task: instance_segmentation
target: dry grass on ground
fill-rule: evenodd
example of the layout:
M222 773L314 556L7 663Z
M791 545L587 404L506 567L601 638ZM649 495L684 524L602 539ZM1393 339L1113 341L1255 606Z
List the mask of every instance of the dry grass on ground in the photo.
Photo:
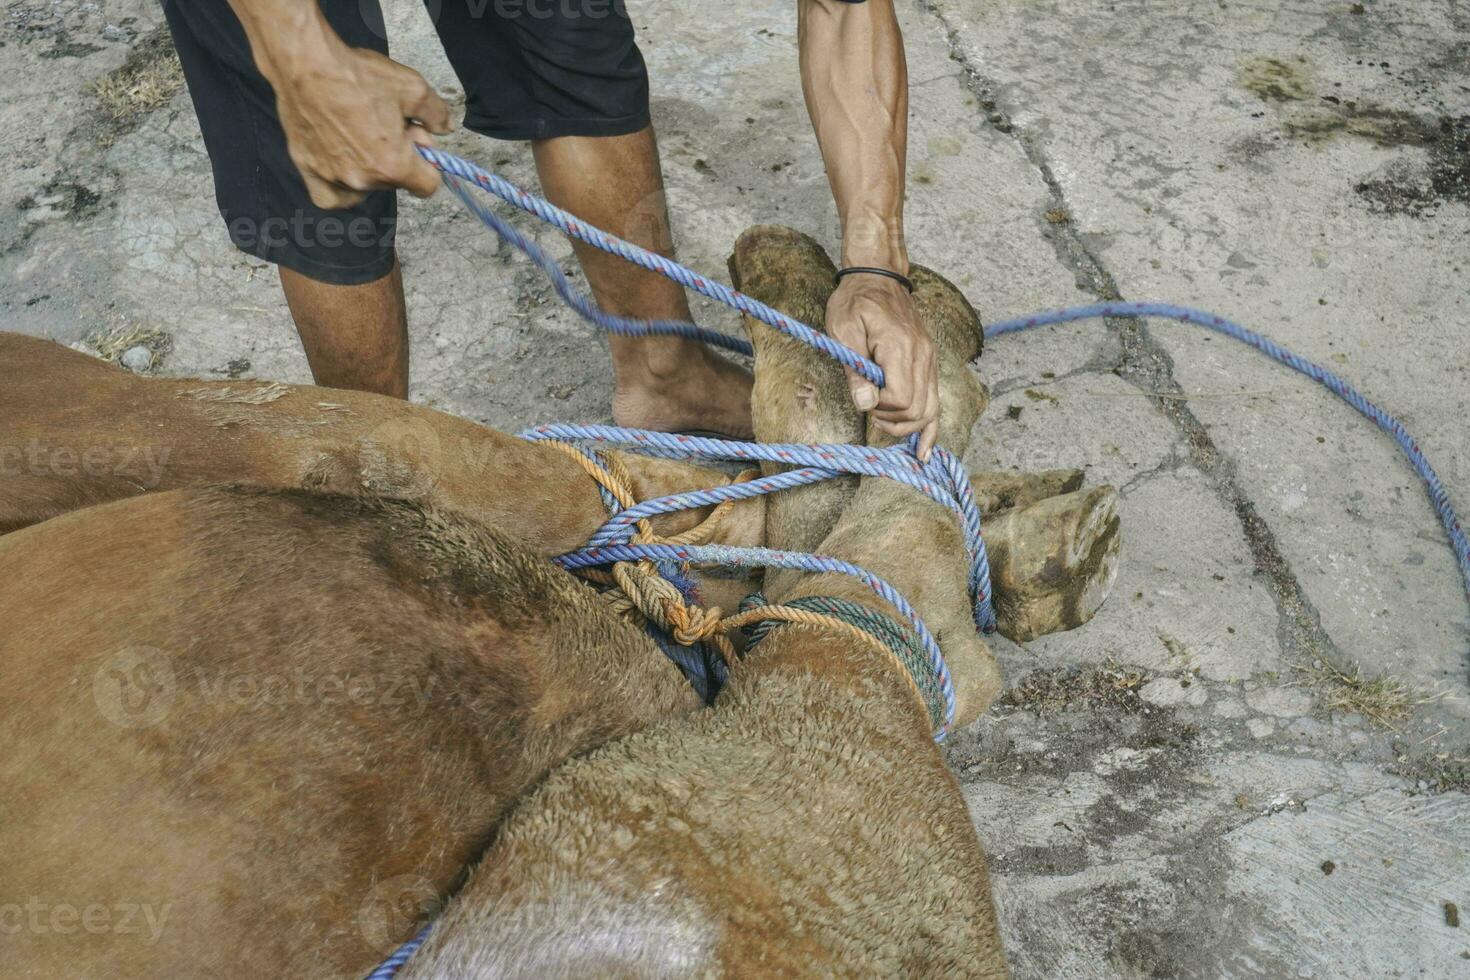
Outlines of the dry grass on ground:
M998 703L1003 708L1023 709L1040 714L1074 710L1111 709L1132 713L1144 706L1137 693L1151 676L1139 668L1125 667L1109 660L1103 667L1089 670L1074 668L1039 669L1028 674L1005 692Z
M1345 668L1319 657L1308 667L1297 668L1305 677L1307 685L1314 689L1322 706L1331 711L1357 713L1385 728L1396 731L1410 716L1414 707L1432 702L1436 697L1418 692L1385 672L1369 677L1365 676L1359 666Z
M142 39L122 66L92 83L88 88L101 104L108 130L103 139L109 143L135 126L147 114L165 104L183 88L184 80L180 63L166 28L160 28Z
M150 353L150 370L156 368L172 347L172 339L168 334L160 330L129 324L123 324L93 331L83 338L83 343L102 358L115 363L119 361L123 353L136 346L145 347Z

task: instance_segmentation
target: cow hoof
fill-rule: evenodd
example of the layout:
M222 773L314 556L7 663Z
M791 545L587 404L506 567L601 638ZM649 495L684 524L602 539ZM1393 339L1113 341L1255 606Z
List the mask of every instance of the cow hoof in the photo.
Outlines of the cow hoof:
M1103 486L1064 494L1002 512L986 523L984 536L991 560L993 596L1000 633L1016 642L1025 642L1046 634L1073 629L1090 620L1108 596L1117 574L1121 541L1116 492L1111 486Z

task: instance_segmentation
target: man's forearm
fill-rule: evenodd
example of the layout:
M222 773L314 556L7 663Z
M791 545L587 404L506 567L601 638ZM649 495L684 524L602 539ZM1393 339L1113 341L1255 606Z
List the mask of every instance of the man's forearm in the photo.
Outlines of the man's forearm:
M331 63L331 53L344 45L322 15L317 0L227 0L244 28L258 69L274 85L291 84Z
M908 274L908 262L903 236L903 218L908 102L907 72L902 39L891 0L868 0L862 3L844 3L839 0L799 0L799 46L803 90L842 223L842 265L877 266Z

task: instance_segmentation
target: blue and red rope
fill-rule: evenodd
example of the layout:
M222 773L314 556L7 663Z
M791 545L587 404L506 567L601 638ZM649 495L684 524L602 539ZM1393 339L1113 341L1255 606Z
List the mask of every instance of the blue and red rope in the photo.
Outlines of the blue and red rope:
M941 652L919 615L890 584L860 568L834 558L764 549L629 543L631 529L637 518L767 493L853 473L901 480L956 511L964 525L972 563L971 592L978 627L993 630L994 617L989 600L989 572L975 503L966 472L954 455L936 449L927 465L916 459L913 439L899 447L758 445L603 426L545 425L526 431L522 437L609 444L665 458L787 462L796 469L751 481L650 500L613 516L584 547L556 558L564 568L584 568L646 558L667 562L789 568L854 575L907 617L943 687L946 716L935 737L942 740L953 718L954 694ZM687 322L639 320L608 315L572 286L558 264L531 240L474 197L466 181L528 212L573 237L646 268L750 316L822 352L882 387L884 374L878 365L828 336L722 284L703 277L676 262L580 222L574 216L459 157L434 148L420 147L420 153L443 174L446 184L480 220L542 269L563 301L598 328L626 336L658 334L683 336L749 356L752 348L746 341ZM1089 318L1153 317L1193 324L1235 339L1323 385L1394 438L1425 485L1431 502L1447 533L1470 600L1470 545L1444 485L1418 444L1399 421L1333 373L1247 328L1211 313L1173 304L1109 302L1058 310L1004 321L986 328L987 337ZM370 974L368 980L390 980L428 936L428 925Z
M471 184L533 215L573 237L655 272L754 318L829 355L881 387L882 369L862 354L752 298L698 274L679 263L586 224L548 202L459 157L434 148L420 147L420 153L444 175L446 185L491 229L530 258L548 275L560 296L581 315L600 329L624 335L666 334L687 337L747 355L752 351L747 341L687 322L639 320L608 315L572 286L554 259L470 193ZM1208 312L1172 304L1122 301L1091 304L1009 319L985 328L988 339L1047 325L1093 318L1158 318L1196 325L1239 341L1326 387L1393 438L1427 489L1428 498L1446 532L1470 602L1470 543L1445 487L1420 446L1397 419L1332 372L1233 321ZM840 453L846 466L855 458L843 452L863 447L784 447L791 463L802 468L783 475L792 487L851 471L903 480L933 496L932 487L910 478L921 465L908 447L886 451L878 471L827 466ZM976 513L972 522L973 494L959 461L943 456L946 479L934 481L954 496L957 512L964 516L974 570L971 583L978 625L990 629L994 622L988 595L988 571ZM605 427L603 434L635 449L672 458L766 459L759 451L739 456L698 455L728 451L730 444L704 445L690 437ZM768 490L772 482L756 482L755 489L721 488L697 506ZM655 508L677 509L678 497L648 503ZM616 533L611 522L598 532L606 541ZM895 452L909 456L907 466L896 458Z

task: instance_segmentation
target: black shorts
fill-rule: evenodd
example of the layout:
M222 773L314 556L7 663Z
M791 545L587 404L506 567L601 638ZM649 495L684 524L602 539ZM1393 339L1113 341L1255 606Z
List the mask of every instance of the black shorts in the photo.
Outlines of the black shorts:
M393 192L372 192L354 208L328 212L314 206L288 153L271 87L256 69L244 31L226 0L170 0L163 5L212 164L217 203L233 243L242 250L321 282L350 285L374 281L393 268L396 198ZM649 124L647 74L622 0L424 0L445 51L466 93L465 127L487 136L511 140L635 133ZM377 0L319 0L324 16L347 44L388 53L386 31Z

